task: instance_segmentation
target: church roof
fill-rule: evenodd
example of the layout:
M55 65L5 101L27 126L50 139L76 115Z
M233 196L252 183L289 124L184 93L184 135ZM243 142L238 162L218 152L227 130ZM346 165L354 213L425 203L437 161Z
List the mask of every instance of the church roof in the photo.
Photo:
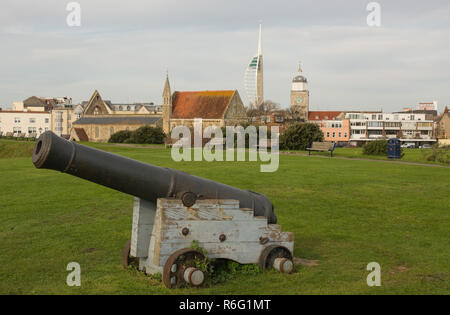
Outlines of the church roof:
M152 125L156 123L161 117L150 117L128 116L120 116L112 115L111 117L107 116L91 117L84 116L79 119L73 123L74 125L87 124L108 124L115 125L113 124L134 125Z
M223 119L227 109L232 99L236 92L235 90L223 90L221 91L200 91L180 92L176 92L173 94L172 109L172 118L177 119L192 119L196 118L209 119Z

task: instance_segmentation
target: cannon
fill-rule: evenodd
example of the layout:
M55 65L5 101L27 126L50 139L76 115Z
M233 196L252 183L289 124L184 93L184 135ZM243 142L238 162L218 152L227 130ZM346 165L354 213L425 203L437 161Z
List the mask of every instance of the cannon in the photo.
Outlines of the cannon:
M123 252L123 263L125 267L133 260L137 261L138 269L149 274L162 273L164 285L170 288L189 284L195 286L202 284L205 277L205 271L198 267L198 260L208 258L230 259L242 264L258 263L261 269L274 268L280 271L290 273L293 268L292 258L294 235L289 232L281 232L272 204L265 195L219 183L180 171L148 164L66 140L47 130L36 141L32 156L32 161L36 168L57 170L122 192L134 196L133 221L131 241L127 242ZM197 243L205 252L191 247L193 241Z

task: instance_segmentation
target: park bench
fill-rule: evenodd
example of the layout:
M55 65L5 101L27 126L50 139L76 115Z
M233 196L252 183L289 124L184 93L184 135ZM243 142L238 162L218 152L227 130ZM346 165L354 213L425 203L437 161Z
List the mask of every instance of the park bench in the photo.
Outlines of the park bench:
M310 153L308 155L312 154L311 153L311 151L321 151L325 152L329 151L331 155L331 157L333 156L333 152L335 147L335 143L329 142L313 142L310 148L305 149Z

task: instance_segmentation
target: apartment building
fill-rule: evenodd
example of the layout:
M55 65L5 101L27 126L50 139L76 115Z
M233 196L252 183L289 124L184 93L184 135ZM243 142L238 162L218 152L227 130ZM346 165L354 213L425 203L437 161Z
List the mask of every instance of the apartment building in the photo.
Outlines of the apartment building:
M350 140L350 123L349 119L344 119L345 113L341 111L310 111L308 114L308 122L318 124L324 136L324 141L329 142L334 142L338 144L347 144Z
M436 142L433 129L433 121L428 115L423 113L419 114L415 113L369 113L347 112L344 117L350 120L350 143L354 145L363 142L371 141L384 138L399 138L402 142L409 143L413 143L416 145L421 145L427 143L431 144Z
M0 131L2 135L6 135L9 133L16 137L20 135L25 134L25 136L30 136L31 134L35 134L38 136L42 133L50 129L51 122L50 121L51 116L50 112L42 111L13 111L8 110L4 111L0 111Z

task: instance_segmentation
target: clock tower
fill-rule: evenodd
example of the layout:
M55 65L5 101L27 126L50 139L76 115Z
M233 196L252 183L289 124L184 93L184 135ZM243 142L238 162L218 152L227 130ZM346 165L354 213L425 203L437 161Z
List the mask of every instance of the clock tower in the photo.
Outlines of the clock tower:
M293 78L292 83L291 94L290 92L291 108L295 119L299 119L305 121L308 119L309 105L309 91L307 87L307 79L303 76L302 72L301 63L299 63L298 75Z

